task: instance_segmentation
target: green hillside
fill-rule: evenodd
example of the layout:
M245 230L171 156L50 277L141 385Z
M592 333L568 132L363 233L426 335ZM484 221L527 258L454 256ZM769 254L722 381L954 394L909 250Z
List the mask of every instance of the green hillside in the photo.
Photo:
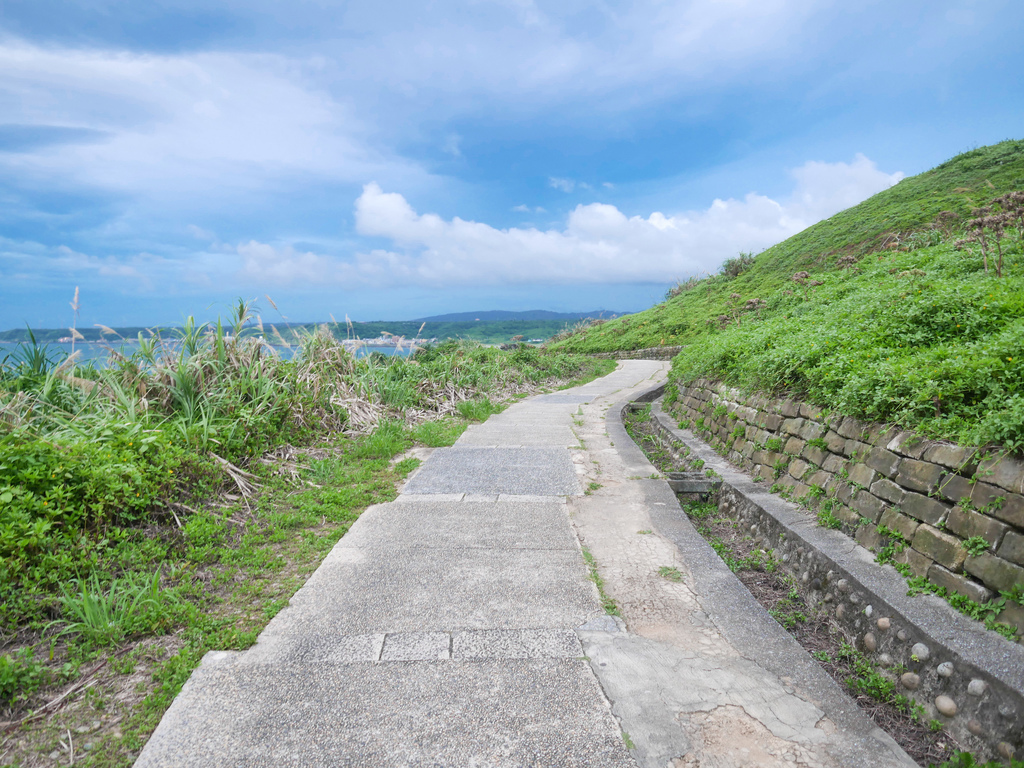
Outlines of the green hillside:
M741 256L726 262L720 274L676 285L665 302L641 313L595 325L556 342L554 346L583 353L668 345L686 345L673 364L672 377L683 382L709 376L750 391L793 395L841 413L914 427L925 433L975 444L998 443L1020 452L1024 443L1024 195L993 205L992 200L1014 190L1024 190L1024 141L1009 141L964 153L929 171L907 180L753 257ZM986 272L981 242L961 242L978 233L971 226L973 208L991 206L983 232L989 261ZM1002 277L997 276L997 249L1003 253Z

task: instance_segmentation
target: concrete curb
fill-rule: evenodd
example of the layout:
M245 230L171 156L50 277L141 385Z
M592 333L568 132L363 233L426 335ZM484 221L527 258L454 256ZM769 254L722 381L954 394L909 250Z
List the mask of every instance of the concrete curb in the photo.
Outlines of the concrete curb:
M846 765L870 767L880 765L878 749L903 753L895 741L866 717L855 703L785 630L770 616L695 529L666 481L653 479L641 481L651 516L658 533L672 541L689 567L696 592L703 598L702 605L709 618L729 641L747 658L780 677L823 711L839 728L847 731L863 748L854 753L836 756ZM619 402L609 410L608 429L617 449L640 473L649 474L653 467L626 431L623 421L624 412L635 402L651 402L660 396L663 386L646 392L635 400ZM915 765L907 756L906 764Z

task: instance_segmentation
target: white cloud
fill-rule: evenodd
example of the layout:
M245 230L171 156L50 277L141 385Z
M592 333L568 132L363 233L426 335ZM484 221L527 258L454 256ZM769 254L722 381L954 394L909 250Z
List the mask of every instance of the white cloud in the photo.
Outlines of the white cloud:
M356 111L315 86L307 70L315 69L311 63L266 54L204 53L160 56L108 51L44 48L22 43L0 43L0 98L5 122L29 126L87 129L90 141L56 143L0 157L0 170L16 176L33 176L53 185L67 186L68 181L89 187L145 195L146 199L222 200L272 188L286 178L358 182L379 174L409 179L425 175L413 164L374 148L373 129L355 117Z
M524 204L513 206L512 210L516 212L522 212L526 213L531 211L530 207Z
M570 194L576 187L576 182L570 179L554 177L550 177L548 183L550 187Z
M792 197L783 203L753 192L741 199L715 200L706 210L667 215L656 211L647 216L628 216L612 205L597 203L576 206L561 229L514 228L498 229L483 223L416 212L401 194L384 192L376 183L367 184L355 204L356 227L361 235L391 239L393 247L360 253L348 260L251 242L237 248L245 260L245 277L283 282L391 285L413 284L428 286L599 283L666 283L689 274L716 270L723 261L741 251L757 251L797 233L809 225L898 182L902 174L886 174L860 154L850 163L809 162L791 172L796 184Z

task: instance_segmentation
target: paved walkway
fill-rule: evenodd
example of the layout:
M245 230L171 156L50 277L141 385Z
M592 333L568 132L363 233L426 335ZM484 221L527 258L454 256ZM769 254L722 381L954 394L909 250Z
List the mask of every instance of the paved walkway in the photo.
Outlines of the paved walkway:
M866 766L913 765L886 735L871 726L799 648L743 592L694 536L663 481L649 479L654 470L630 442L610 407L654 386L667 372L667 363L628 360L609 376L585 386L524 401L468 430L453 447L434 451L394 502L369 508L248 652L210 652L173 703L135 765L140 766L630 766ZM622 604L624 622L605 615L582 558L579 541L595 556L608 591ZM676 566L685 577L676 584L656 575L661 565Z

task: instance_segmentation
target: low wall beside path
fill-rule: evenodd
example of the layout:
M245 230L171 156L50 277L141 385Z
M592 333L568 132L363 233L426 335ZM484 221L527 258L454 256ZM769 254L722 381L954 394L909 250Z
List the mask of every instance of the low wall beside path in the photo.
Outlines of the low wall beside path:
M874 551L894 543L904 548L893 560L936 585L981 604L1000 597L999 592L1024 589L1024 461L1000 451L990 451L926 439L907 431L885 425L864 423L853 418L827 414L811 404L744 394L712 380L698 380L677 389L675 402L666 408L730 461L781 494L815 508L828 496L839 500L831 511L860 544ZM1017 626L1020 641L1024 632L1024 608L1009 604L998 620Z
M683 348L683 346L662 346L650 348L631 350L623 350L612 352L593 353L588 356L600 359L607 359L624 360L635 359L658 360L670 360L676 356Z

